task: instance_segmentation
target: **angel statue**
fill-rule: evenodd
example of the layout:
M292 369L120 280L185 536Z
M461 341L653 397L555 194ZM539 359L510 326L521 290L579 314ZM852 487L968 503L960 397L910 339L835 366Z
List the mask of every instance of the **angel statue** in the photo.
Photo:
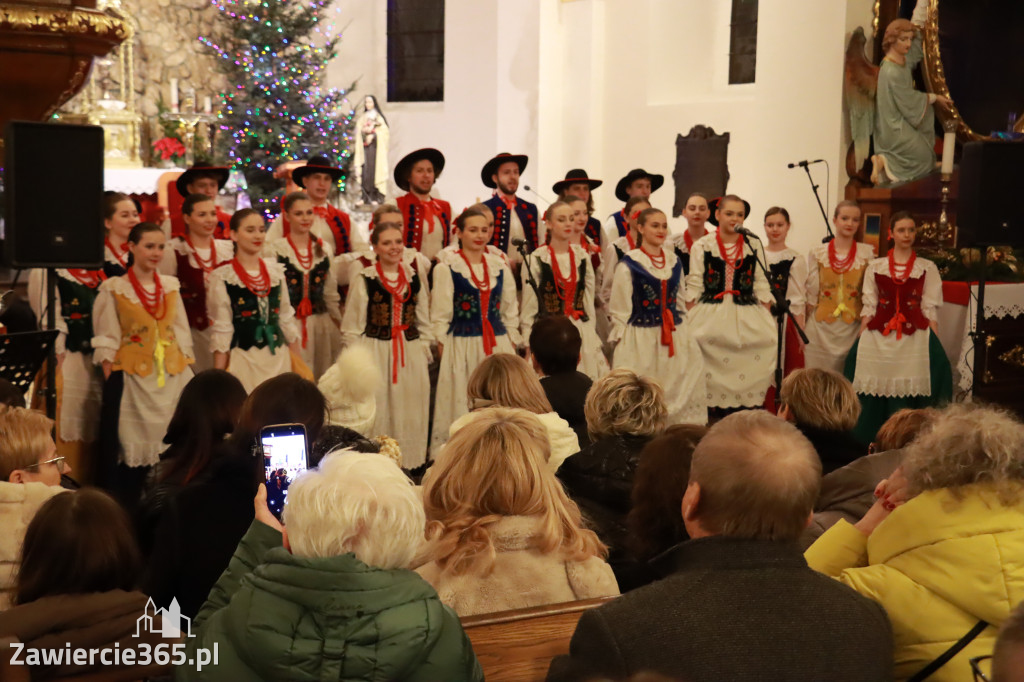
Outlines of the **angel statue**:
M882 41L883 58L878 68L869 62L864 54L865 36L862 28L856 29L848 45L845 62L845 95L850 115L851 134L854 142L855 168L861 168L868 153L871 136L874 135L871 181L876 185L888 185L916 180L934 171L936 162L933 103L949 106L950 100L943 96L914 90L912 71L923 58L921 30L927 15L927 0L918 0L911 19L896 19L887 26Z

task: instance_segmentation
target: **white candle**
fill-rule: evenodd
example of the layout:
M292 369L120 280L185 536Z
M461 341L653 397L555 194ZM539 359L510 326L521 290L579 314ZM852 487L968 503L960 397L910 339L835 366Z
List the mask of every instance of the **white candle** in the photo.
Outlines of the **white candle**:
M178 78L170 78L170 103L171 111L177 113L179 109Z
M212 101L210 96L204 96L203 103L203 109L204 113L208 114L212 113Z
M943 150L941 164L941 173L944 175L952 175L954 167L954 157L956 134L948 131L944 133Z

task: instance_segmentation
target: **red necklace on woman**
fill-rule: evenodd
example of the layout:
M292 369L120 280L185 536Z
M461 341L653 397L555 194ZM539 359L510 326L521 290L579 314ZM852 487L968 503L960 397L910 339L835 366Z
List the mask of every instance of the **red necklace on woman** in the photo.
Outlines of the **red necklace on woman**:
M636 248L636 244L634 239L630 230L627 230L625 235L631 251Z
M231 262L234 271L244 286L251 292L259 298L263 298L268 296L272 288L270 276L265 262L259 258L259 274L256 278L249 274L236 257Z
M739 239L729 247L725 245L721 235L721 229L715 233L720 256L724 262L734 268L739 268L742 263L743 249L743 241Z
M906 283L909 279L916 260L916 251L912 250L909 258L905 264L901 265L896 263L894 250L889 250L888 255L888 264L890 276L893 282L900 285ZM897 268L903 268L904 271L902 277L897 275Z
M652 254L644 249L644 253L647 255L655 269L663 269L666 264L666 256L663 249L659 249L659 254Z
M461 248L459 254L468 267L471 278L475 286L482 292L489 291L490 287L489 272L486 257L481 253L481 262L483 266L483 275L482 280L477 278L473 267Z
M584 313L575 309L575 297L578 284L576 264L574 254L571 248L568 249L570 268L569 276L562 276L557 256L553 248L549 244L548 249L551 261L552 271L555 285L556 295L563 301L564 314L571 319L578 319Z
M146 312L156 320L162 320L168 310L166 305L159 274L153 273L155 288L153 293L148 292L141 283L134 272L134 267L127 271L128 278L142 306Z
M856 242L852 243L848 253L842 260L838 260L834 238L828 243L828 256L830 268L837 274L842 274L847 272L851 269L856 258L857 246Z
M97 288L102 281L106 280L106 274L101 270L67 269L67 272L77 281L87 287L93 289Z
M314 237L308 236L307 253L303 256L289 234L286 238L295 256L299 265L303 270L307 271L311 270L314 262L313 249L313 245Z
M111 252L119 264L127 270L127 256L122 257L122 254L127 253L127 241L122 245L121 249L116 248L110 241L109 238L105 238L105 245Z
M467 266L473 283L479 291L481 328L482 339L485 355L490 356L496 344L496 336L489 318L489 306L491 291L486 255L481 253L481 260L483 267L483 280L477 278L472 265L461 248L459 254Z
M209 273L218 266L216 248L216 241L211 238L210 247L210 256L208 260L204 260L199 254L198 250L191 240L189 235L185 233L184 240L191 249L194 255L196 261L204 273Z

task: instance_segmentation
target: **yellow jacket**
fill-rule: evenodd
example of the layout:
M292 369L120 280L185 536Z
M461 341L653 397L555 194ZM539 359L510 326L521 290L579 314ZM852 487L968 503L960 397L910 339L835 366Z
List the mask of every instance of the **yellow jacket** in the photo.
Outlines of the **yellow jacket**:
M968 659L991 653L999 625L1007 618L1011 609L1024 599L1024 500L1009 506L1002 504L990 486L978 484L963 488L963 500L958 500L946 489L925 492L895 510L868 538L843 519L825 533L804 554L810 567L834 577L886 608L894 630L895 679L905 680L946 651L982 619L990 624L976 639L928 679L932 682L950 682L972 679Z

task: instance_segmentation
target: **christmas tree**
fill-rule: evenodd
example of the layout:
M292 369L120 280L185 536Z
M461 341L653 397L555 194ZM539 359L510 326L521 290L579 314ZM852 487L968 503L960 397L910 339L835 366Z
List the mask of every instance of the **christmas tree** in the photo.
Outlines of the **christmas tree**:
M218 156L244 172L252 205L269 217L278 213L282 182L274 177L274 168L287 161L306 158L317 153L324 153L346 171L340 182L344 192L351 152L354 111L345 97L347 91L323 87L327 63L336 55L335 46L340 37L324 24L323 15L333 0L211 0L221 14L220 29L212 36L198 39L219 57L219 68L225 73L231 87L222 97L219 117Z

